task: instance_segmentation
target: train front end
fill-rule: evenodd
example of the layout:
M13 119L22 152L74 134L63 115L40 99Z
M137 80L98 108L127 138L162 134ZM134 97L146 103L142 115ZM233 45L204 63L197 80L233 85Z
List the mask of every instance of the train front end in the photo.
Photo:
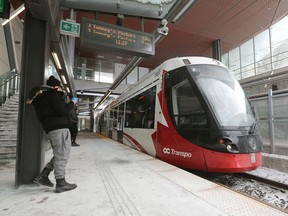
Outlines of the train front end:
M242 88L238 82L223 64L215 60L207 60L211 62L193 63L193 59L185 59L186 66L166 73L164 76L165 96L166 103L172 126L183 139L180 145L183 153L191 151L192 158L184 158L186 160L203 157L203 163L199 166L183 162L178 165L188 168L203 170L210 172L243 172L253 170L262 165L262 142L256 119L255 114Z

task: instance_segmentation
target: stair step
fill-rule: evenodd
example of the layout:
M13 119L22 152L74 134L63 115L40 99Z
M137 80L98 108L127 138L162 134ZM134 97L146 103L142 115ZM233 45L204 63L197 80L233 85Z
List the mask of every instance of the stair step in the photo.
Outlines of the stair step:
M19 91L12 96L8 98L7 99L4 104L0 107L0 159L15 159L16 157L17 134L18 120L19 98Z
M4 153L0 152L0 159L15 159L16 157L16 150L15 152L13 151L9 152L2 152Z

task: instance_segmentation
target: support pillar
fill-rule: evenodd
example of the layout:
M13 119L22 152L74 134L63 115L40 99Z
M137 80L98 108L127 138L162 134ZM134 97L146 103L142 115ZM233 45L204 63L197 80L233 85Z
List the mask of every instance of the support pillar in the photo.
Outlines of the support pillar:
M27 10L25 16L23 36L22 61L22 65L20 73L20 87L19 108L18 125L17 148L16 165L15 186L17 187L21 185L32 183L35 177L36 177L43 166L45 159L46 146L44 142L44 133L41 125L36 115L33 105L26 104L26 100L31 89L36 86L43 85L45 76L45 70L48 70L50 43L49 44L48 28L45 21L38 20L33 18L29 10Z
M217 40L215 40L212 45L212 57L217 60L221 61L221 40L219 39Z

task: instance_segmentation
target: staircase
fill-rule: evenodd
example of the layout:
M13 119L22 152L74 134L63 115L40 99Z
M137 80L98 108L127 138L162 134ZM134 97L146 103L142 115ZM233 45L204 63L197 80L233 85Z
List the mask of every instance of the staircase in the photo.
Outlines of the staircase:
M19 92L16 92L15 94L5 101L5 102L0 108L0 159L14 159L16 158L16 154L17 132L18 118L19 96Z

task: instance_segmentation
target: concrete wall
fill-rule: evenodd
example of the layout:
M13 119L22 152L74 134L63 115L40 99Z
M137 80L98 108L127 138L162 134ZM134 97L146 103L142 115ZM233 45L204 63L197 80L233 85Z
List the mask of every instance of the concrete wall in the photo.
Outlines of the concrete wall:
M1 24L4 21L0 21L1 22L0 24L0 75L4 73L5 73L10 70L9 62L8 57L7 51L5 38L3 26Z
M14 39L15 51L16 66L18 71L20 72L21 68L22 49L23 41L23 24L20 20L19 18L15 19L14 19L11 21L12 25L12 30Z

